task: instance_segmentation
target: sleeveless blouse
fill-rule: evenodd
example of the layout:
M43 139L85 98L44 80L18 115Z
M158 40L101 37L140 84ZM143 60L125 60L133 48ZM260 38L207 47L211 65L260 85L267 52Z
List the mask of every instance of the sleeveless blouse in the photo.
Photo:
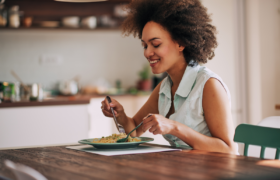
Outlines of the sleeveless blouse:
M227 93L228 98L231 104L231 98L230 93L226 85L219 76L207 68L203 66L198 65L193 67L187 66L181 81L177 90L174 96L174 106L175 112L170 115L169 119L174 120L188 126L189 127L198 132L207 136L212 136L205 120L202 104L203 91L205 84L209 78L214 78L220 81ZM168 113L171 107L171 92L172 80L168 75L162 82L160 87L158 104L159 114L165 117ZM175 136L168 134L162 136L169 142L171 146L181 147L188 146L185 142Z

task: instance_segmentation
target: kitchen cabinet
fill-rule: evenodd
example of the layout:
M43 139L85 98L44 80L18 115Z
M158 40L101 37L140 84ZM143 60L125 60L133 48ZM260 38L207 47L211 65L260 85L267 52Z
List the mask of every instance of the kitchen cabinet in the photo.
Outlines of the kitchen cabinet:
M22 107L0 108L0 148L9 148L31 146L39 146L59 144L68 144L77 143L79 139L84 139L88 137L89 119L87 111L88 104L83 104L79 105L44 106L36 107Z
M2 103L3 108L0 107L0 149L33 146L44 146L66 144L73 144L78 142L79 140L89 138L98 138L104 136L108 136L114 133L118 133L112 118L108 118L104 116L101 110L101 103L105 98L107 96L93 96L90 101L84 100L90 97L82 98L83 97L75 98L73 97L71 101L53 101L39 102L35 103L31 102L29 106L27 102L17 104L16 102L14 108L12 102L10 107ZM131 118L142 107L149 97L149 95L123 95L121 96L114 96L110 97L113 98L120 102L123 106L127 115ZM151 143L168 145L168 142L160 135L154 135L149 132L145 132L142 136L147 137L151 137L156 139Z

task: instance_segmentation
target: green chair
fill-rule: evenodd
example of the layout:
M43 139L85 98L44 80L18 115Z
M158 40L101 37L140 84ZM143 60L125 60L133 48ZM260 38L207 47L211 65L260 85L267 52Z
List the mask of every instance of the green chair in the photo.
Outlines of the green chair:
M244 143L245 145L244 152L244 156L248 156L248 149L249 145L254 145L261 146L261 149L260 158L264 159L264 156L265 148L269 147L270 148L276 148L276 152L275 159L279 159L280 149L280 130L279 128L275 128L265 127L247 124L241 124L236 128L235 133L234 140L235 142Z

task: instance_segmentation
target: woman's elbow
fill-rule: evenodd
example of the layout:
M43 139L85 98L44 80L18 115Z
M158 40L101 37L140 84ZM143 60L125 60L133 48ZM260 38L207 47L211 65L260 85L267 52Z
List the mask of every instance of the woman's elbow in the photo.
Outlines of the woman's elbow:
M236 147L236 144L233 142L226 145L228 146L226 151L228 151L225 153L233 154L237 154L237 150L238 151Z

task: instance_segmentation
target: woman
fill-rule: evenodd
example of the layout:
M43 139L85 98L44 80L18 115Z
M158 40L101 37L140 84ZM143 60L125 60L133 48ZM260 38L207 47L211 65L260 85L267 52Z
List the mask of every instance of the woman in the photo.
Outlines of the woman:
M148 130L155 135L161 133L171 145L180 146L188 145L194 149L218 152L235 153L235 145L233 141L234 129L232 121L230 105L230 93L227 87L220 77L205 67L199 65L205 63L214 57L214 50L217 44L215 35L216 31L215 27L210 24L211 20L209 16L199 0L134 0L128 6L129 10L129 14L123 25L123 30L126 35L132 34L140 38L144 49L144 55L149 62L153 73L156 74L167 72L168 76L154 89L148 100L135 116L131 118L126 116L125 112L121 104L113 99L111 104L104 100L101 107L105 116L112 117L110 107L114 108L118 121L125 128L126 134L143 121L142 127L133 132L131 136L139 136Z

